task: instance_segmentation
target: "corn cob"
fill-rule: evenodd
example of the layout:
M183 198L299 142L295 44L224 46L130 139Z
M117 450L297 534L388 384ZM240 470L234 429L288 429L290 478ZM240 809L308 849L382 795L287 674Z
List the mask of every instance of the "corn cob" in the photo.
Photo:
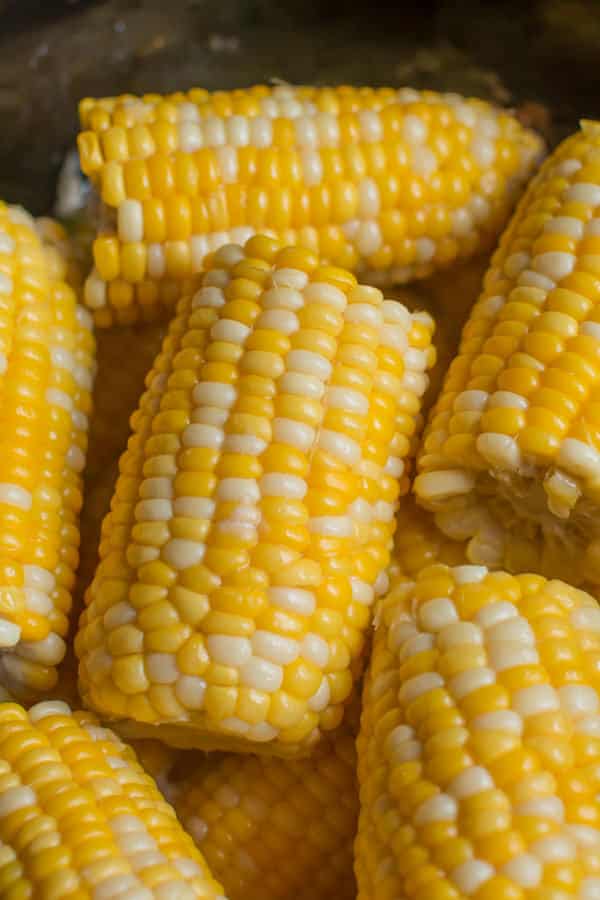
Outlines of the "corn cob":
M56 681L56 666L63 659L79 540L78 520L81 503L81 473L85 460L87 423L90 410L94 345L89 312L77 306L74 292L63 282L53 278L32 219L21 209L0 204L0 457L4 471L0 484L0 680L15 697L27 699L52 688Z
M361 808L355 853L359 900L390 900L404 896L419 900L594 900L600 890L600 808L596 802L600 783L598 664L600 657L600 611L593 597L560 581L547 581L542 576L490 573L483 567L433 565L421 571L414 582L401 577L379 607L372 659L364 692L361 728L357 745Z
M354 734L343 728L328 740L324 740L310 758L305 760L287 760L249 755L243 757L227 754L216 760L210 755L196 769L193 775L175 785L175 809L184 827L193 837L212 871L224 886L230 900L354 900L356 893L353 871L353 848L358 810Z
M359 286L350 272L320 265L313 253L258 235L241 248L230 244L206 260L207 272L196 295L183 299L147 383L148 389L132 421L134 432L123 458L109 517L104 522L99 566L87 598L76 645L84 700L108 718L137 724L130 737L151 735L176 744L228 749L266 746L267 752L297 753L339 723L361 655L375 589L389 559L397 495L409 487L404 462L411 448L419 405L435 353L431 347L432 319L384 299L377 288Z
M126 900L224 900L222 888L214 881L202 857L149 776L140 768L133 751L87 712L72 712L66 704L57 701L36 704L28 712L14 703L0 703L0 894L4 900Z
M83 286L86 275L87 261L87 255L78 241L70 237L65 228L53 218L41 217L35 220L35 229L42 242L46 256L48 271L51 278L58 281L65 281L79 294Z
M86 284L85 299L101 326L149 315L161 304L171 304L181 292L177 283L200 271L205 254L230 241L242 243L258 231L313 250L327 263L356 271L364 281L403 282L424 276L493 242L542 150L542 141L508 114L478 100L425 91L341 87L335 88L277 86L213 93L199 89L164 97L153 95L81 101L79 148L82 169L90 178L101 200L97 238L93 248L95 267Z
M561 577L575 584L600 584L600 452L599 409L600 357L600 315L598 269L600 237L600 126L589 123L560 146L530 186L500 244L485 279L483 291L463 332L459 354L449 371L440 399L431 415L419 461L420 474L414 486L420 503L435 512L439 527L452 536L469 542L469 561L495 566L501 561L511 569Z
M397 516L397 525L394 551L389 570L390 581L401 574L410 578L416 577L421 570L437 562L452 566L467 564L466 543L451 539L445 535L436 527L431 514L417 506L412 496L408 496L403 501Z

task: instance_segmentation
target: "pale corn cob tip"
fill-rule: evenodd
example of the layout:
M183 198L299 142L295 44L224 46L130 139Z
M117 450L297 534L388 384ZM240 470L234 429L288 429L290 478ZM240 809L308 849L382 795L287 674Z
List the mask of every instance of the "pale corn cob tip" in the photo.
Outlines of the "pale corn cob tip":
M230 900L332 900L355 900L356 888L353 872L353 849L358 811L354 735L345 728L323 741L309 759L293 761L247 755L243 757L228 754L215 760L211 754L192 774L175 785L175 809L183 826L192 836L214 874L221 881Z
M419 406L433 359L431 318L384 299L378 288L359 286L350 272L320 265L311 251L284 247L267 237L255 237L244 248L228 245L206 260L207 272L197 293L182 300L132 421L134 432L123 458L110 514L104 522L100 563L86 601L77 639L82 697L130 736L155 736L179 746L236 748L285 754L305 752L321 731L336 728L358 672L371 605L390 556L397 496L408 487L404 461L412 449Z
M600 584L600 532L596 523L600 493L599 367L600 355L599 257L600 243L600 133L589 128L568 138L544 165L526 193L493 258L480 297L463 332L459 355L450 368L442 393L429 419L420 456L415 489L419 502L435 512L438 525L453 538L469 541L468 556L472 562L563 577L573 583Z
M410 495L402 499L397 516L394 550L390 564L389 579L391 585L397 576L413 578L423 569L437 562L452 566L468 564L466 553L467 547L466 542L454 540L443 533L436 525L432 514L417 506L413 496Z
M79 543L78 520L82 497L81 473L84 468L94 366L94 343L89 312L78 306L72 290L49 263L31 217L24 210L0 203L0 390L3 423L0 446L3 474L0 483L0 680L13 695L29 701L55 687L57 666L63 658Z
M3 898L34 898L40 900L187 900L225 900L222 888L212 877L201 854L179 824L172 808L164 801L152 779L142 771L133 751L87 712L72 712L65 703L48 701L31 707L28 711L13 703L0 703L0 893Z
M597 673L600 656L600 611L594 598L560 581L547 581L539 576L490 573L482 566L434 566L422 570L414 581L400 578L386 599L379 603L379 621L365 687L358 753L360 812L355 858L359 900L388 900L405 896L420 900L595 900L600 891L600 808L598 803L600 748L600 699Z
M325 262L355 270L365 282L398 283L421 278L455 260L469 257L494 240L543 150L541 139L521 126L513 116L482 101L427 91L341 87L319 88L281 85L213 93L199 89L164 97L153 95L81 101L79 151L83 171L90 177L101 201L97 236L93 247L95 267L86 284L85 299L100 326L128 320L172 304L181 293L178 283L201 271L204 255L231 241L241 244L258 231L317 252Z

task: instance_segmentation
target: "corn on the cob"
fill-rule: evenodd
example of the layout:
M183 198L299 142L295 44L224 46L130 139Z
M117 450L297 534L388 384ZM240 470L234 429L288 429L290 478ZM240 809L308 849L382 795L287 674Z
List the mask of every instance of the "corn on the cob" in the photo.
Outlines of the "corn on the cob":
M94 345L89 312L77 306L74 292L63 282L54 278L32 220L23 210L0 203L0 455L2 474L0 481L0 681L21 700L51 689L56 682L56 665L63 659L79 541L78 517L81 504L81 473L85 460L87 423L90 410Z
M356 850L358 900L393 900L404 896L420 900L594 900L600 891L600 808L596 802L600 783L600 700L597 670L600 657L600 611L593 597L560 581L546 581L542 576L489 573L484 567L435 565L422 570L414 582L402 577L378 608L379 621L364 696L358 755L361 810Z
M287 760L249 755L241 757L228 754L215 761L210 754L193 774L175 785L175 809L184 827L193 837L212 871L222 884L231 900L355 900L356 888L353 872L353 848L358 810L356 771L355 736L342 726L342 730L323 742L307 760Z
M349 272L320 265L313 253L258 235L241 248L230 244L206 260L207 272L198 293L182 300L132 423L134 428L103 533L101 560L87 600L76 642L84 700L108 718L139 723L133 737L147 732L168 742L250 749L266 743L269 752L296 752L339 723L361 653L377 581L388 562L398 490L407 491L405 460L410 451L420 402L435 354L430 344L433 321L425 314L412 314L371 287L360 286Z
M183 831L172 808L164 801L152 779L142 771L133 751L87 712L72 712L66 704L56 701L37 704L28 711L13 703L0 703L0 895L6 900L162 900L224 900L223 891L211 875L192 839Z
M495 566L502 560L513 570L536 571L575 583L600 583L600 405L600 254L600 126L589 123L560 146L530 186L494 256L482 293L463 332L459 354L449 371L441 397L431 415L419 461L420 473L414 486L420 503L434 511L440 527L455 538L469 539L469 560Z
M98 234L93 247L95 267L86 285L85 298L99 325L131 320L177 298L177 283L200 271L205 254L230 241L242 243L258 231L310 249L328 263L355 270L365 281L407 282L461 258L468 257L495 238L542 149L541 140L510 115L482 101L426 91L360 88L260 87L228 93L196 90L164 97L154 95L81 101L79 149L82 169L90 177L100 197Z

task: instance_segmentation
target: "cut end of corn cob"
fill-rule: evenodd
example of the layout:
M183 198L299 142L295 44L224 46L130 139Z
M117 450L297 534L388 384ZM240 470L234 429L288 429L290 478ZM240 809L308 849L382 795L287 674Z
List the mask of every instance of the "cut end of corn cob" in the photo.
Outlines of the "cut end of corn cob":
M412 449L418 412L433 359L431 318L384 299L378 288L361 286L347 271L321 265L313 253L258 235L243 248L229 244L207 259L200 290L183 300L147 382L148 388L132 421L134 432L123 457L111 511L104 524L100 564L88 595L76 643L83 697L105 717L123 722L129 736L154 736L175 744L297 753L308 748L322 732L337 726L358 671L372 603L389 560L397 496L409 487L404 464Z
M81 101L79 151L83 171L90 177L101 201L100 222L93 250L95 267L86 284L85 298L100 325L134 318L171 303L181 295L177 284L201 271L204 255L229 242L242 243L258 231L310 249L327 263L355 270L362 279L396 284L423 277L457 259L468 258L495 239L543 149L541 139L521 126L513 116L482 101L426 91L342 87L321 88L280 85L214 93L198 90L162 97L153 95Z
M426 430L415 487L419 502L436 513L437 524L450 536L469 541L468 554L471 562L562 577L575 584L600 582L600 134L588 128L566 140L544 166L527 191L492 260L481 295L464 329L458 357L451 365L444 387Z
M358 791L356 781L355 735L343 727L329 739L325 739L309 759L294 761L248 755L242 757L228 754L216 760L211 756L197 766L192 776L185 778L175 785L175 809L184 827L192 836L214 874L224 886L230 900L332 900L355 900L356 888L353 873L353 850L358 810Z
M404 896L420 900L544 900L551 898L591 900L600 892L600 811L596 800L599 786L600 687L597 676L600 647L600 611L593 597L560 581L548 581L540 576L491 573L484 567L433 565L421 571L415 581L400 577L379 607L379 624L364 692L361 728L357 745L361 808L355 854L359 900L390 900Z
M65 703L56 701L39 703L27 711L14 703L0 703L0 893L3 898L34 898L38 900L195 900L225 900L221 886L214 880L190 836L183 831L172 808L163 799L153 781L140 767L133 751L87 712L72 712Z
M2 410L0 501L0 681L16 698L29 701L55 687L56 668L64 656L72 589L78 561L79 530L78 521L82 498L82 472L85 462L94 362L94 343L89 312L78 305L72 289L62 280L63 270L52 265L36 232L34 220L22 209L0 204L0 403Z

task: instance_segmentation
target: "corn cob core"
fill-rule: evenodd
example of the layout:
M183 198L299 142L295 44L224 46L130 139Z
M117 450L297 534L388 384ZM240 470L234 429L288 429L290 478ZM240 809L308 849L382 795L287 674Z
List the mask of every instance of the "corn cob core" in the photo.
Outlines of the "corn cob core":
M257 231L281 237L284 242L307 247L328 263L354 270L365 280L406 282L474 253L497 235L543 147L540 139L509 115L481 101L427 91L337 87L260 86L228 93L197 90L164 97L153 95L81 101L79 151L83 171L90 177L101 198L98 233L93 247L95 267L86 284L85 299L100 325L130 320L174 299L178 282L200 271L205 254L230 241L242 243Z
M269 752L296 752L339 723L359 662L375 590L389 559L398 491L408 489L405 460L411 449L420 402L434 358L431 318L385 300L377 288L360 286L349 272L320 265L313 253L258 236L242 247L226 246L208 259L200 291L181 302L132 423L135 430L120 464L120 475L103 534L100 560L76 642L84 700L108 718L148 726L126 733L191 745L254 748L266 743Z
M379 607L373 654L365 687L358 755L361 810L356 848L358 900L390 900L404 896L420 900L528 900L594 900L600 889L600 808L596 802L600 783L600 704L598 670L600 655L600 611L593 597L560 581L547 581L542 576L490 573L484 567L435 565L422 570L414 582L401 577Z
M52 688L56 681L56 666L63 659L79 540L78 518L81 505L81 473L84 466L91 397L94 346L89 312L78 307L71 287L54 278L32 220L23 210L0 203L0 458L3 467L0 482L0 680L15 697L28 699Z
M450 536L469 541L468 556L472 562L496 566L503 558L513 570L531 570L560 576L574 583L600 584L600 261L600 126L589 123L561 145L532 182L494 256L482 292L463 333L459 354L449 371L444 389L427 426L415 487L419 502L435 512L438 525Z
M305 760L286 760L248 755L241 757L229 754L216 761L210 755L191 776L175 786L175 808L182 824L193 837L211 869L223 884L231 900L354 900L357 891L353 875L353 847L358 809L354 736L343 728L341 733L323 741L312 756Z
M14 703L0 703L0 894L4 900L125 900L225 900L221 887L213 880L204 861L190 837L182 830L172 808L164 801L152 779L140 768L133 751L87 712L72 712L66 704L57 701L36 704L28 712Z

